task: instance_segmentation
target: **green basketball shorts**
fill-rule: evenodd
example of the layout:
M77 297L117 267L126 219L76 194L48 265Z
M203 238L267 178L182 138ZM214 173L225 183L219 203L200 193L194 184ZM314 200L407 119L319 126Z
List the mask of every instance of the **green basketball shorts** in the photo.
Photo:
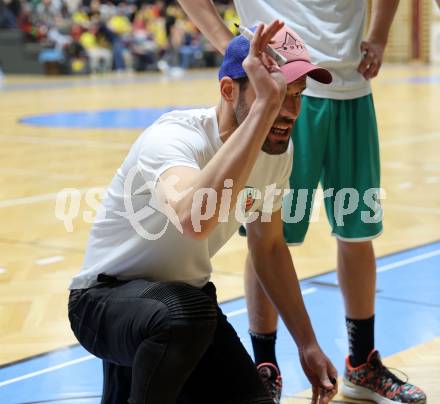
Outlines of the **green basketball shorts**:
M299 244L303 242L310 223L316 215L311 213L313 204L319 205L318 197L325 207L327 216L334 235L342 240L351 241L362 241L376 238L382 231L382 210L380 204L380 164L377 126L372 94L355 99L347 100L338 100L302 96L302 109L293 129L294 157L292 173L290 179L290 192L284 197L283 208L284 235L288 244ZM316 191L320 182L323 190Z

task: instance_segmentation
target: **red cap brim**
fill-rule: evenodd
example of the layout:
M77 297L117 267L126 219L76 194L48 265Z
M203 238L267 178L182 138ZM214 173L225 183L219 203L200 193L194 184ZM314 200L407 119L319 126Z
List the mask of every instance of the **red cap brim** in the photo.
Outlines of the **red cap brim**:
M306 61L300 60L296 60L281 66L281 70L285 77L288 84L298 79L304 75L307 75L313 79L324 84L328 84L332 82L332 76L330 72L325 69L312 64Z

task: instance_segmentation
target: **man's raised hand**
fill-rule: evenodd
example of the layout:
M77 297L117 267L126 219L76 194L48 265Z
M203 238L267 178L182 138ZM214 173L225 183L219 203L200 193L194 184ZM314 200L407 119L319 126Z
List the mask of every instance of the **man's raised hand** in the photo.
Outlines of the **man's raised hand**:
M276 34L285 24L277 19L268 26L264 26L263 24L259 24L250 45L249 54L243 63L243 67L256 94L256 99L277 106L281 107L286 91L286 83L279 67L273 59L265 53L266 47L271 43L272 39Z

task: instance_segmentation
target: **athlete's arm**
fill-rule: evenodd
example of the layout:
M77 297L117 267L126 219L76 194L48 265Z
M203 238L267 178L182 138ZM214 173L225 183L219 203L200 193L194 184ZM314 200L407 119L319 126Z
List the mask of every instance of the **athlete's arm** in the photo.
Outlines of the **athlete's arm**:
M177 215L184 233L195 238L205 238L218 222L219 210L222 192L225 187L225 180L232 180L232 196L231 210L235 205L238 193L243 189L257 158L264 141L280 109L285 97L286 85L284 78L279 71L269 71L262 60L262 52L278 30L282 27L282 23L275 21L263 31L263 27L259 26L252 42L248 56L243 63L249 80L255 92L256 96L249 113L243 122L232 134L216 154L203 169L199 171L185 167L174 167L164 172L160 178L160 182L166 183L167 179L173 176L180 179L173 189L178 192L190 190L185 196L176 201L171 197L165 198ZM215 210L210 219L204 220L200 229L194 229L192 219L201 212L194 212L194 208L200 210L199 206L193 203L195 193L204 188L208 188L215 191L215 201L205 201L201 210L209 209L213 205Z
M272 214L271 222L264 222L257 220L247 225L247 238L250 255L257 277L268 296L279 312L298 347L302 365L305 373L312 385L315 401L320 394L320 403L328 403L336 393L336 388L329 379L337 379L337 372L329 360L321 350L318 344L302 298L298 280L294 267L290 252L284 240L282 228L281 209Z
M371 20L366 40L361 43L361 50L364 56L358 68L358 70L367 80L376 77L382 64L384 51L387 43L390 28L396 12L400 0L373 0L372 5L372 9Z
M207 38L214 47L220 52L224 54L226 48L233 35L226 26L223 21L216 8L211 0L177 0L183 9L192 21Z

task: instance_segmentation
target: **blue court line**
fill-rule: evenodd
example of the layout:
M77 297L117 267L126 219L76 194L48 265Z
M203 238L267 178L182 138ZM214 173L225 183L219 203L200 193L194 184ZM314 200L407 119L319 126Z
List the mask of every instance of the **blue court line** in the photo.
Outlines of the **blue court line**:
M378 259L378 283L376 319L376 344L384 357L391 355L414 346L427 342L440 335L440 241L427 245ZM101 363L78 345L66 349L0 368L0 403L5 404L19 404L44 401L54 403L98 404L102 384ZM337 284L335 271L301 281L304 299L321 346L342 374L347 347L343 303ZM310 387L300 367L295 345L285 326L281 323L278 331L277 354L284 378L284 395L293 395ZM246 348L250 351L251 346L247 331L247 321L244 298L221 304L224 312L229 314L230 321L237 331Z

